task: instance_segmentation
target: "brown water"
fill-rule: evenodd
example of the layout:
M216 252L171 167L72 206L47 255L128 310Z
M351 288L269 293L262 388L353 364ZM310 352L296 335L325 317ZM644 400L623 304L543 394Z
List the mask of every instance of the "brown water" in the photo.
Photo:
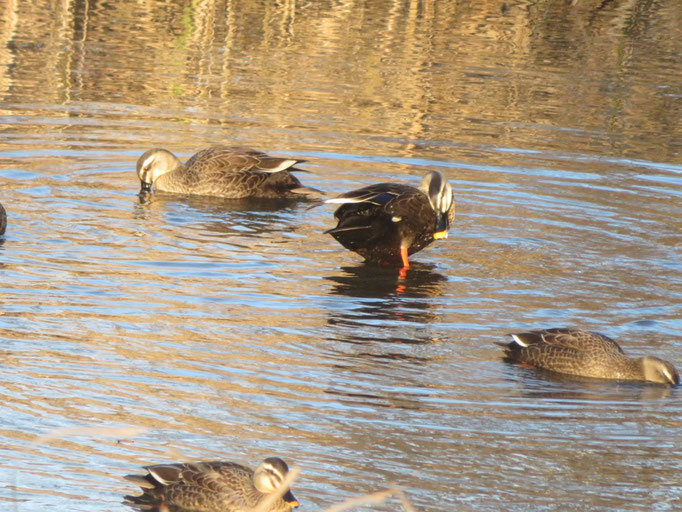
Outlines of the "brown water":
M23 2L0 0L0 200L9 212L8 232L0 242L0 509L11 511L126 511L121 497L136 490L121 477L142 465L185 458L235 460L252 465L274 453L303 469L294 489L304 511L318 510L349 497L400 484L418 511L674 511L682 508L682 390L628 384L558 381L503 363L495 343L517 329L575 325L615 336L630 354L657 354L682 367L682 37L682 11L677 0L497 2L436 1L308 2L207 1ZM157 194L140 204L134 163L144 150L161 145L185 157L213 143L237 144L307 159L304 183L334 194L377 181L417 182L428 168L446 172L455 190L458 216L448 238L417 254L404 282L394 270L369 267L322 232L333 225L332 207L225 201ZM372 510L399 510L393 500ZM145 429L135 437L124 437L130 427Z

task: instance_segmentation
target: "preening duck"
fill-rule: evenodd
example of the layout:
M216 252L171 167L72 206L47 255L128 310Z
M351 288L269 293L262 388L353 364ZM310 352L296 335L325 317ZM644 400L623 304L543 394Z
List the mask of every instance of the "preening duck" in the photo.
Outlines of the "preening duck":
M327 232L346 248L359 254L370 262L386 265L401 265L403 270L410 268L408 256L423 249L435 240L447 237L448 230L455 217L455 204L450 184L439 171L430 171L423 178L418 188L399 183L380 183L367 186L325 201L331 204L341 204L333 214L339 223Z

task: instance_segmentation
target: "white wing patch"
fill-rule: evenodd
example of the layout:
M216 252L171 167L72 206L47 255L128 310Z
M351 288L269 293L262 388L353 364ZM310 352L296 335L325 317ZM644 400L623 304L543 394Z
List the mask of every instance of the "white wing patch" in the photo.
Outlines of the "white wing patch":
M349 203L359 203L366 202L366 199L349 198L343 197L337 197L339 198L334 198L323 201L326 203L346 204Z
M148 469L149 472L154 478L156 480L163 485L169 485L175 482L171 480L167 480L162 477L154 470L150 468L151 469Z
M274 173L282 171L288 169L293 166L298 162L298 160L290 159L289 160L285 160L281 162L278 166L270 169L262 169L264 173L265 172L270 173Z
M523 347L527 347L529 345L525 343L515 334L511 334L511 336L517 344Z

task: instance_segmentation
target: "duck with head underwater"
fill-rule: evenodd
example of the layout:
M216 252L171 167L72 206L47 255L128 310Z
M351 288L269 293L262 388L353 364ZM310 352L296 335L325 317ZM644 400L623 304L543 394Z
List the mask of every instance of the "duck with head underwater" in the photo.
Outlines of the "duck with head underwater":
M551 328L510 334L512 341L507 343L497 342L504 350L506 361L526 366L574 376L624 381L640 381L675 386L680 383L680 377L674 366L668 361L652 356L633 358L627 357L619 345L612 339L599 333L569 328Z
M235 199L244 198L304 198L309 195L321 195L320 191L302 185L291 171L303 171L293 166L304 160L273 157L257 150L224 146L214 146L198 152L184 164L172 153L164 149L152 149L141 155L137 162L136 171L141 183L141 194L150 193L154 189L165 192L211 196Z

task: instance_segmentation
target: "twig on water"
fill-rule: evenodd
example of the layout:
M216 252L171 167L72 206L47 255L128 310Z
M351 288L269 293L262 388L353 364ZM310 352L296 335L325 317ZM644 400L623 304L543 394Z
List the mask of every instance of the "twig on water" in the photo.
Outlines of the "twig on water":
M39 436L33 441L32 446L46 444L56 439L60 439L77 436L82 437L91 437L100 438L104 437L125 438L132 438L147 430L146 428L136 427L66 427L55 429L45 435Z
M381 504L388 498L392 496L396 496L400 498L403 507L406 512L416 512L414 508L408 500L405 494L400 487L395 487L386 490L348 499L343 502L326 509L322 512L341 512L359 507L359 506Z

